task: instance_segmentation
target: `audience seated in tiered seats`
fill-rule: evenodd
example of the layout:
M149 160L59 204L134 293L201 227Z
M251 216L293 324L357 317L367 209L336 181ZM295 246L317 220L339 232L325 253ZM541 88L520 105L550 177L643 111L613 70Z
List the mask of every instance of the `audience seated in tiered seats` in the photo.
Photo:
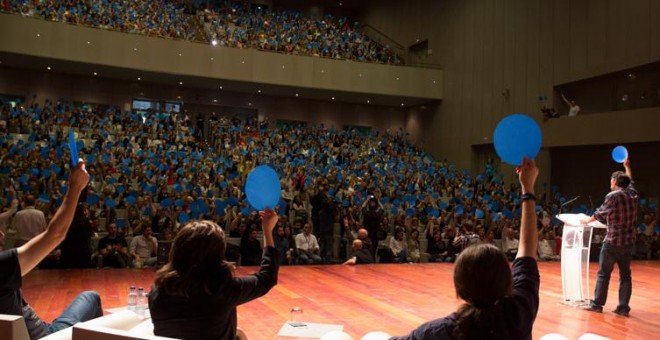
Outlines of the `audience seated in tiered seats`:
M63 99L58 102L12 106L6 102L0 107L1 151L0 171L3 191L13 178L20 201L32 194L36 199L35 208L44 212L47 221L51 219L67 188L63 185L69 164L68 131L74 129L81 157L86 160L91 179L84 208L94 232L104 232L107 225L115 223L119 234L129 239L150 227L158 239L175 234L180 225L192 219L207 218L225 228L238 247L245 231L260 224L259 217L247 204L243 190L247 174L256 166L266 164L278 170L284 192L279 211L281 225L289 241L288 264L302 263L295 240L305 223L310 223L312 234L320 237L317 213L312 203L320 187L324 188L332 210L330 223L339 223L341 246L338 259L321 258L329 263L350 258L352 242L357 236L379 261L396 227L404 228L402 244L408 254L416 253L416 242L408 249L410 234L418 230L420 261L432 250L433 261L451 261L464 248L468 227L475 238L467 238L468 244L486 242L500 246L510 227L515 234L520 225L519 194L514 186L506 186L492 164L487 164L486 171L475 176L460 170L446 160L435 160L408 141L403 131L377 132L364 136L354 131L338 131L320 126L287 126L273 129L253 118L221 117L206 140L192 127L187 114L172 112L125 113L113 106L74 105ZM551 244L561 232L558 221L551 219L564 199L556 188L547 189L538 202L543 227ZM654 257L658 255L658 235L652 231L650 248ZM11 198L3 197L1 205L11 211ZM97 247L102 234L91 238L93 248ZM334 246L330 242L325 244L317 239L320 248ZM444 244L435 243L435 230ZM581 211L582 207L567 208L575 212ZM561 248L557 243L553 249L557 254ZM9 238L15 238L15 231L9 231Z

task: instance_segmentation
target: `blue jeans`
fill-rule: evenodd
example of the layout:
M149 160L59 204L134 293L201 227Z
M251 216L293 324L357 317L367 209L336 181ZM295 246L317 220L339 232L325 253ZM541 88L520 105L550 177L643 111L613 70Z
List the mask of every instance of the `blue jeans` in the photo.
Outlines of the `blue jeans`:
M77 323L87 321L102 316L103 314L100 297L98 293L94 291L86 291L79 294L60 316L56 318L50 326L48 326L48 334L53 333L72 326Z
M620 277L619 294L619 303L616 310L623 312L630 312L629 302L631 297L632 289L631 272L630 268L632 256L632 246L617 246L604 242L600 251L599 266L595 291L595 297L592 302L592 306L598 307L602 308L606 303L610 278L615 263L618 265Z
M317 264L322 262L322 258L319 255L311 253L304 252L300 252L299 257L299 263L302 264Z

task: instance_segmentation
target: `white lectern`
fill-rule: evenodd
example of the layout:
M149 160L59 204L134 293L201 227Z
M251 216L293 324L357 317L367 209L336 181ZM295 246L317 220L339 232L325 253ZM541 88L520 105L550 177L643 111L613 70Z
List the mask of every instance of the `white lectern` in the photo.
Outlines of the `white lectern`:
M564 223L562 239L561 256L561 271L563 294L563 302L568 304L577 305L588 303L590 287L589 284L589 262L593 228L606 228L605 225L597 221L592 222L586 225L582 224L580 220L590 217L584 214L560 214L555 217Z

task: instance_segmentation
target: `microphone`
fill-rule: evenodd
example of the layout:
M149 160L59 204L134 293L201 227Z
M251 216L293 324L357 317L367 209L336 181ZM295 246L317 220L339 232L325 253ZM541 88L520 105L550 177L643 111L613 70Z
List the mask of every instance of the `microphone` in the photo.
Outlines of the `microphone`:
M559 214L561 214L561 212L562 208L569 204L573 203L574 202L580 198L580 195L579 195L574 198L561 204L559 211Z

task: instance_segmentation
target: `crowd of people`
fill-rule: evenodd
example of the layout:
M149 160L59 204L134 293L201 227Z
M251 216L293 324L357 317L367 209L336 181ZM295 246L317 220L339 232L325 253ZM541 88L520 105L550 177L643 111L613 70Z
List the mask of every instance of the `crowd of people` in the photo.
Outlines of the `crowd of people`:
M152 266L155 262L157 238L169 241L188 220L209 219L221 226L240 246L227 249L245 265L258 264L261 255L259 217L246 201L244 191L247 174L257 165L269 165L277 171L281 180L282 196L277 212L283 217L278 224L276 240L282 264L328 263L349 259L355 251L354 240L381 262L453 261L462 250L475 243L496 243L512 258L517 251L520 220L520 196L515 185L506 186L491 162L484 172L475 176L445 160L437 161L409 142L402 130L361 135L355 131L339 131L323 127L289 126L271 129L266 121L232 119L216 120L207 139L197 133L186 113L124 112L115 107L76 105L63 100L40 105L3 105L0 115L5 133L1 139L3 188L8 188L10 197L4 199L5 216L11 216L19 207L15 192L20 192L21 209L16 216L41 212L39 222L27 228L15 228L17 244L25 243L44 229L62 200L69 160L68 129L75 128L80 155L86 162L91 179L75 218L82 221L53 257L65 266L87 266L90 262L77 260L90 258L97 244L87 245L95 232L109 232L95 254L115 266ZM556 259L561 232L559 222L551 218L564 200L555 188L546 191L536 204L539 217L539 239L547 241L541 258ZM656 214L647 207L641 229L649 234L637 239L646 243L647 258L657 257L659 240L655 227ZM337 222L340 227L340 252L338 257L333 254ZM12 222L2 221L4 228L18 222L15 216Z
M199 15L211 39L221 46L226 46L244 48L252 48L290 54L324 57L338 59L374 62L392 64L401 64L402 60L388 47L374 41L359 30L356 23L350 23L347 18L336 18L330 14L320 17L311 17L297 11L277 11L260 7L248 6L229 1L224 4L200 11Z
M103 1L1 0L0 11L30 17L137 34L192 41L202 41L216 45L238 48L251 48L282 53L399 65L403 61L390 48L371 39L347 18L337 18L330 14L319 17L308 16L298 11L279 11L227 1L216 4L210 8L190 8L184 1L131 1L125 0Z
M184 13L185 8L177 2L159 0L155 1L131 1L125 0L103 1L91 1L75 0L67 1L13 0L13 1L0 1L0 10L25 16L98 28L145 35L186 40L195 40L197 32L192 15Z

